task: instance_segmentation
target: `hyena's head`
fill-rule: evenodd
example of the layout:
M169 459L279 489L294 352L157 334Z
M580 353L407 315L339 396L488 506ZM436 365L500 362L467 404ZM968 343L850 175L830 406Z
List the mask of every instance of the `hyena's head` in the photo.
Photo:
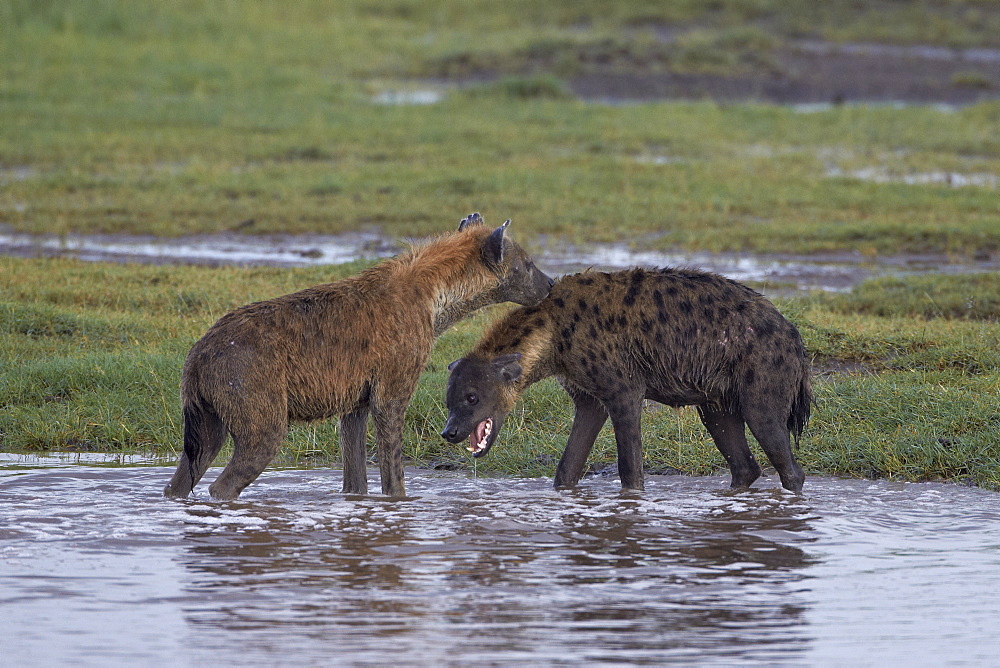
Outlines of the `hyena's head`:
M520 353L510 353L487 359L470 356L453 362L449 367L450 373L445 401L450 414L441 436L448 442L455 443L468 439L469 443L466 448L477 458L486 455L499 434L505 418L512 408L518 396L518 380L521 376Z
M505 234L510 222L509 218L504 224L497 228L486 238L482 248L483 263L499 280L496 292L497 302L509 301L526 306L535 305L547 296L555 281L537 268L528 253ZM459 231L474 225L486 225L480 213L473 213L460 222Z

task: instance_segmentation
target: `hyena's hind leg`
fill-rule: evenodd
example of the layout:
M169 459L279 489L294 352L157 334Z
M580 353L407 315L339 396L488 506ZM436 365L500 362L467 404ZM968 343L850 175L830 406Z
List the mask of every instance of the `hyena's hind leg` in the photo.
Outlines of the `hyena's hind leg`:
M212 497L221 500L229 500L237 498L241 492L261 474L276 456L287 433L287 416L282 413L274 412L269 416L257 415L250 424L240 423L229 426L234 442L233 456L222 472L209 488Z
M164 495L168 497L186 497L198 483L218 454L227 436L225 425L215 412L205 407L186 406L183 411L184 427L184 448L174 475L164 490Z
M370 411L368 405L362 405L350 413L341 416L339 423L340 428L339 435L343 466L343 493L364 495L368 493L367 480L367 453L366 440L367 424Z
M739 414L708 406L698 406L698 413L702 422L712 437L717 448L727 461L732 475L731 488L748 488L761 475L761 469L754 457L747 442L745 432L745 423Z
M796 492L801 491L805 476L803 470L793 456L787 420L787 409L782 412L757 405L750 405L743 408L743 418L779 475L783 487Z

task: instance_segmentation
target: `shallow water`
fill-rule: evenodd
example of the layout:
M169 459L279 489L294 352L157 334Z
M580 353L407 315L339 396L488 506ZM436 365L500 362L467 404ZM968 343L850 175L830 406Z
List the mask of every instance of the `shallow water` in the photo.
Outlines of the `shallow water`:
M530 250L539 267L554 276L590 269L617 270L635 266L659 267L674 266L695 267L719 273L735 280L757 284L764 293L770 295L816 290L847 291L865 279L878 276L938 273L950 274L995 271L1000 269L1000 259L955 262L942 255L903 255L891 257L867 258L854 252L806 256L664 251L657 251L622 243L579 246L545 238ZM24 257L67 256L89 261L299 266L339 264L358 259L379 259L401 252L403 245L375 232L357 232L338 235L207 235L177 238L124 235L80 235L46 236L9 232L0 227L0 254Z
M409 470L407 500L341 496L339 470L280 470L266 472L237 502L217 503L206 498L205 485L188 501L166 500L159 494L172 469L158 466L104 467L6 455L0 461L0 608L5 619L0 664L345 664L682 663L881 664L991 663L999 656L1000 592L1000 494L956 486L809 478L804 496L793 495L765 479L753 491L729 492L726 478L651 477L643 494L622 494L615 479L587 479L576 492L554 492L548 479L485 479Z

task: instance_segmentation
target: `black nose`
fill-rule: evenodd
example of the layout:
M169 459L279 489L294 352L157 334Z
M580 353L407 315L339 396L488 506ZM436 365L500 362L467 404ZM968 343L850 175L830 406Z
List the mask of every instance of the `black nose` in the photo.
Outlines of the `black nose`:
M452 426L446 426L441 435L443 439L449 442L455 442L457 439L457 428Z

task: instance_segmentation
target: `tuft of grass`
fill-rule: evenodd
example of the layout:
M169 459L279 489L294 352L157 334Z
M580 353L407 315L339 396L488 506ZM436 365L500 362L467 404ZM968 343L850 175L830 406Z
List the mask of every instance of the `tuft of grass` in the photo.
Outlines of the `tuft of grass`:
M837 312L884 316L900 316L931 319L935 318L1000 321L1000 275L992 272L966 275L930 275L886 277L869 280L856 287L848 294L828 295L821 297L826 307Z

